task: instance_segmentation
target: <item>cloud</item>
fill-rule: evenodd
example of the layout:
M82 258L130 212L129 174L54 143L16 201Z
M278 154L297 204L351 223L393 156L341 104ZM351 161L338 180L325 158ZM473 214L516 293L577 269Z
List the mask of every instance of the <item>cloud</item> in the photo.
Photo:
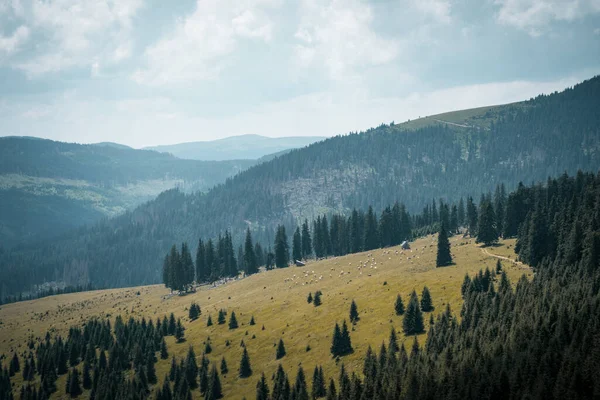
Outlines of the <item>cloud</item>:
M241 39L248 39L260 42L270 42L273 34L273 22L267 11L279 5L278 0L199 0L193 13L181 21L170 35L146 49L145 53L146 65L133 73L133 79L140 84L160 86L175 83L200 81L215 78L224 66L226 58L238 48Z
M128 57L131 51L119 51L123 42L128 42L132 27L133 18L142 5L142 0L105 0L95 1L61 0L49 1L32 0L20 3L24 11L18 14L31 28L37 40L35 53L28 58L11 64L16 68L24 71L31 77L64 70L76 66L90 66L105 63L117 63Z
M5 55L10 55L18 51L21 45L29 39L30 31L28 27L22 25L17 28L10 36L4 36L0 35L0 56Z
M431 16L435 20L442 23L451 23L451 5L449 0L415 0L413 4L415 8L425 14Z
M554 21L559 21L572 22L588 15L600 12L600 0L495 0L495 4L499 5L499 10L497 15L497 19L500 23L518 28L527 32L533 36L540 36L547 30L550 23Z
M329 0L325 1L317 0L302 0L300 7L301 17L299 26L295 34L296 43L295 50L296 61L300 67L324 66L334 79L343 79L353 74L359 69L388 63L395 59L399 52L399 46L397 41L383 38L374 31L372 27L374 18L372 9L368 4L358 0Z

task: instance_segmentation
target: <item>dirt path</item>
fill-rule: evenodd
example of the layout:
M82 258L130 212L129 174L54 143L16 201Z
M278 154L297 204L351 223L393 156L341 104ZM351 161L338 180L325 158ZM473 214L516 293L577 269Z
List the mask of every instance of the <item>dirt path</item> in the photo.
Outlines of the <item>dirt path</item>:
M485 254L492 257L507 261L517 266L522 269L531 270L531 268L527 265L519 261L516 261L508 257L503 256L495 254L489 252L487 248L481 248L481 251Z

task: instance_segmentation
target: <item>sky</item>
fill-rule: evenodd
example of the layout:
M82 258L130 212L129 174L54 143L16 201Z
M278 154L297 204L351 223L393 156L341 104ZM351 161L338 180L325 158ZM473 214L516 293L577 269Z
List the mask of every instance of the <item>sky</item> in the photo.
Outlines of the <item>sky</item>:
M541 93L551 93L600 74L600 0L190 0L0 0L0 136L35 136L77 143L112 141L136 147L214 139L243 134L258 134L268 136L330 136L359 131L384 123L397 122L453 110L525 100Z

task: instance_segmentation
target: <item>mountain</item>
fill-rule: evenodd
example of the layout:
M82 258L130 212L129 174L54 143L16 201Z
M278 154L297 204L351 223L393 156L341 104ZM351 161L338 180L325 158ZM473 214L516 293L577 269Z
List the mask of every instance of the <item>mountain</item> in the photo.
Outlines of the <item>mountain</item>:
M214 162L210 161L180 160L171 155L145 150L136 150L113 143L85 145L58 142L35 138L7 137L0 140L0 243L6 248L29 241L40 240L56 236L76 227L95 222L103 218L116 216L146 201L153 199L162 191L176 187L186 192L206 190L255 163L247 160Z
M323 137L289 137L273 138L257 135L248 134L246 135L234 136L212 141L202 141L170 145L147 147L147 149L171 154L179 158L185 159L204 160L212 160L217 161L221 160L244 159L258 159L264 156L295 148L300 148L321 140L326 139Z
M382 125L364 132L334 137L285 154L240 173L206 193L186 194L177 189L164 192L156 199L120 216L66 235L43 246L24 247L6 252L0 259L0 276L4 293L25 289L34 283L56 280L68 280L72 283L90 280L95 286L122 286L159 282L164 255L173 243L187 241L194 250L199 237L206 239L230 229L236 243L241 243L242 232L250 225L256 240L266 245L272 244L275 226L282 222L290 229L302 218L333 211L346 213L355 207L365 209L371 204L377 212L397 200L403 202L412 214L439 197L453 202L462 196L475 195L492 190L499 183L505 183L510 191L524 178L527 183L541 181L564 172L575 173L579 170L597 171L600 161L600 77L596 77L564 91L509 105L460 112L461 116L449 114L435 121L432 117L421 126L406 124Z

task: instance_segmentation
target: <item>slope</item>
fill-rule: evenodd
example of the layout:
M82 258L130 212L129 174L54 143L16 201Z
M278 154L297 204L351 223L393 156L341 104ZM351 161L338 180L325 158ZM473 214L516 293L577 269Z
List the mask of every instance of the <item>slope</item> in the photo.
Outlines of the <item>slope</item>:
M164 255L172 243L187 241L194 252L199 236L207 240L230 228L237 243L241 243L242 232L249 226L253 229L255 239L265 245L272 244L274 226L283 222L290 229L301 219L332 211L346 212L355 207L365 210L371 204L377 211L397 200L404 203L412 213L441 196L450 202L467 195L476 196L493 189L497 183L505 183L509 190L524 178L528 182L545 180L549 176L580 170L596 171L600 161L600 76L559 93L544 95L523 103L488 110L489 130L437 124L416 129L406 129L399 125L383 125L363 133L338 136L288 153L247 170L204 194L187 195L175 190L165 192L155 200L119 217L73 233L44 246L25 248L5 254L0 260L0 277L4 278L8 289L15 291L34 283L74 276L87 277L95 286L122 286L159 282Z
M160 146L148 147L147 149L173 154L174 156L185 159L208 160L257 159L270 154L276 153L295 148L300 148L321 140L326 139L323 137L315 137L311 136L303 137L287 137L273 138L257 135L248 134L247 135L234 136L212 141L202 141Z
M149 151L134 150L125 146L110 144L82 145L27 138L10 137L0 139L0 200L2 204L0 212L0 243L8 247L30 241L57 236L75 227L95 222L102 218L115 216L153 198L161 192L174 187L190 192L209 188L253 164L249 161L204 162L178 159L172 156Z
M254 398L256 383L263 371L269 380L280 362L293 380L298 366L302 366L309 380L315 365L322 365L327 378L337 378L342 362L349 371L360 372L368 345L377 350L383 341L387 342L392 327L396 330L400 342L410 349L414 339L402 334L402 317L394 314L394 301L399 293L407 304L410 291L416 290L420 297L424 285L429 287L435 308L433 312L424 314L427 332L429 314L438 315L449 305L457 313L462 305L460 287L466 273L474 275L482 268L495 268L496 258L484 254L474 242L456 236L451 240L456 266L435 269L435 237L431 236L415 241L412 251L403 251L398 247L357 254L310 263L304 268L293 267L265 272L214 288L202 287L198 292L184 296L171 296L162 285L71 294L3 306L0 310L0 334L5 340L0 343L0 354L10 354L12 350L24 348L30 336L43 338L47 330L65 337L70 326L77 325L92 317L113 319L120 314L126 321L130 317L156 320L172 312L184 321L186 342L176 343L171 336L168 341L169 359L158 361L157 370L160 384L169 370L171 357L185 358L189 347L193 345L199 365L205 342L210 339L212 351L207 358L218 365L222 357L226 359L230 373L222 378L224 396L229 399ZM350 332L354 354L343 357L338 364L329 351L334 324L347 320L352 299L357 302L360 319ZM243 340L249 352L253 375L246 379L238 378L237 372L242 351L240 344ZM235 313L240 325L239 329L229 330L227 325L217 325L217 312L221 309ZM514 285L521 275L533 276L528 267L504 262L504 269ZM316 307L306 301L308 292L323 291L323 305ZM200 305L202 313L198 320L189 322L187 310L193 301ZM282 338L288 353L280 360L275 360L275 344ZM514 239L502 243L502 251L513 258ZM60 395L65 388L63 376L57 385ZM209 314L215 323L207 328L206 323ZM422 333L417 339L423 346L426 335ZM15 379L17 389L21 383L20 373ZM257 325L248 325L252 315ZM195 389L193 398L201 398Z

